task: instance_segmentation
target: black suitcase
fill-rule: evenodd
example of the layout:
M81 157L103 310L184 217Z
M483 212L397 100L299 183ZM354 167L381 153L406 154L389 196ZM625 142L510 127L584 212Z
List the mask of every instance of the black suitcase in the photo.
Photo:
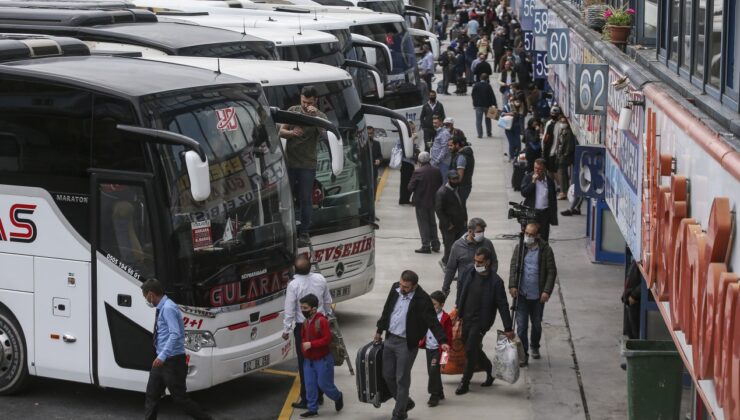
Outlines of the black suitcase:
M387 401L391 396L382 374L382 365L383 343L378 344L371 342L360 348L357 354L356 363L357 372L356 379L359 402L371 403L378 409L383 402Z
M513 163L513 171L512 173L511 184L514 191L520 191L523 178L526 172L526 161L520 163L518 160Z
M458 77L456 84L456 89L455 94L460 95L465 95L467 92L467 87L468 87L466 79L463 77Z

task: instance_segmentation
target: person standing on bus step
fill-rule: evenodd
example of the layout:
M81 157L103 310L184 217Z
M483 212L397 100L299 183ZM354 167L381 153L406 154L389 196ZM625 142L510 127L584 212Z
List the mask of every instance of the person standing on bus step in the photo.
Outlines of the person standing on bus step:
M485 229L487 225L483 219L475 217L469 220L467 226L468 229L466 234L455 241L452 247L445 270L445 274L442 288L442 292L447 296L450 292L451 284L455 277L461 278L463 273L473 266L475 253L479 247L483 247L488 248L492 253L491 270L496 273L498 269L498 259L492 241L485 237ZM458 282L457 291L457 295L459 295L462 288L462 284Z
M331 314L332 299L325 277L319 273L312 273L310 260L306 254L301 254L296 257L294 262L295 274L287 287L285 300L283 330L282 339L288 340L292 331L294 337L296 354L298 360L300 383L301 383L300 400L292 404L293 408L307 409L308 404L303 366L304 358L301 346L301 329L306 319L301 311L300 300L311 293L319 299L318 311L325 315ZM319 403L323 403L323 397L320 389L318 397Z
M439 252L440 246L434 209L435 192L442 186L442 179L439 171L430 164L430 156L428 152L420 152L418 160L421 166L415 170L409 183L408 190L412 194L412 202L415 208L416 217L421 239L421 248L414 251L417 253L430 254L432 251Z
M299 246L308 246L310 242L309 230L313 208L312 200L314 181L316 176L318 143L325 130L317 127L295 126L285 124L280 127L280 137L287 139L286 156L289 178L294 196L298 198L300 206L300 225L298 225L299 239ZM288 111L299 113L328 120L327 116L317 108L318 92L313 86L304 86L301 91L300 104L290 107Z
M454 136L448 141L448 146L451 156L451 161L450 170L456 170L460 177L460 183L458 189L458 193L462 202L463 207L467 209L466 204L472 190L472 180L474 172L475 162L474 154L472 149L464 137Z
M403 420L407 418L407 412L415 407L415 403L409 396L411 380L411 370L418 352L418 343L431 329L442 351L449 351L448 339L437 317L430 297L418 284L418 275L409 269L402 272L400 280L392 285L385 303L381 317L378 321L374 341L377 343L382 341L382 333L387 332L383 350L383 376L390 392L396 401L392 416L393 420Z
M443 181L441 182L445 183L448 170L449 170L449 155L448 142L451 135L450 131L444 126L440 117L435 115L433 118L433 124L436 131L435 133L434 142L429 151L432 165L439 170Z
M323 391L328 397L334 401L336 411L341 411L344 405L343 395L337 388L334 382L334 360L329 348L332 338L329 322L325 315L318 311L319 300L316 295L309 294L300 299L301 312L305 320L301 330L301 348L304 358L302 369L305 379L308 404L308 410L300 415L301 419L318 416L318 398L319 390Z
M381 147L379 142L374 139L374 127L368 125L367 132L371 155L371 159L373 163L373 196L375 197L379 180L379 169L381 165L382 161L382 152Z
M407 158L404 152L400 169L400 175L399 198L398 205L411 205L411 193L407 188L415 169L415 162L417 159L420 152L419 143L419 135L416 130L415 124L411 121L408 122L411 129L411 137L413 149L413 158ZM400 138L397 140L396 147L397 147L403 150L403 145Z
M483 130L483 120L485 117L485 125L487 137L492 137L492 124L491 120L487 115L488 109L492 106L497 106L496 98L492 88L489 82L489 75L485 73L480 75L480 80L473 87L471 95L476 118L476 129L478 139L482 138Z
M460 180L460 176L456 170L450 170L448 174L448 179L447 183L438 189L435 195L435 212L439 220L439 228L443 237L444 249L444 254L440 264L443 271L445 270L452 247L455 241L462 236L465 231L467 220L467 214L457 190Z
M427 85L429 92L433 92L432 84L432 80L434 73L434 57L428 45L424 44L422 47L422 58L418 64L421 74L422 79L424 80Z
M428 102L423 105L420 116L421 127L424 133L425 150L429 151L432 146L432 142L435 138L436 128L433 123L433 117L438 116L442 122L445 118L445 112L443 104L437 101L437 93L433 91L429 92Z
M547 174L545 158L538 158L534 164L534 170L528 173L523 177L522 182L521 193L524 198L524 205L536 209L539 236L545 241L549 241L550 225L558 225L557 206L555 183L552 177Z
M185 341L184 324L179 307L165 295L163 284L153 278L142 284L141 289L148 306L156 308L153 336L156 353L156 357L152 364L146 390L145 419L152 420L157 418L159 404L164 391L168 389L175 403L179 405L191 417L197 419L213 419L193 401L188 397L186 389L187 364L184 345Z

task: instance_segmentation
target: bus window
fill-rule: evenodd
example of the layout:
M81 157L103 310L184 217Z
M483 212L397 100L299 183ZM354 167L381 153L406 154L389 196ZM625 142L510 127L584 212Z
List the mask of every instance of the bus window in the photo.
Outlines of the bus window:
M146 166L143 151L143 143L125 140L125 134L115 127L119 124L137 125L134 111L131 104L123 100L104 96L96 95L94 105L92 139L92 166L96 168L131 171L146 171Z

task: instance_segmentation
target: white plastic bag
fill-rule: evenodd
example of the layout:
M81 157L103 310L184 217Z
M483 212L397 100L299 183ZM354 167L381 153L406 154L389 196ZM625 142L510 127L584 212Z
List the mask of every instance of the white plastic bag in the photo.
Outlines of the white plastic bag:
M392 150L390 155L389 166L392 169L396 169L400 168L402 162L403 156L403 151L400 147L394 146Z
M508 383L514 384L518 379L520 373L519 366L519 357L516 344L507 338L502 331L498 331L497 338L496 350L493 362L496 378Z
M506 130L510 130L512 128L513 124L513 116L509 115L507 115L499 118L498 122L498 126Z

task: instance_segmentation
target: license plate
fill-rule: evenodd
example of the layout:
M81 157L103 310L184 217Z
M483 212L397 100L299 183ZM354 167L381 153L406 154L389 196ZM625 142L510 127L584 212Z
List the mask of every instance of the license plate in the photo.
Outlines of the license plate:
M336 298L346 296L350 294L351 286L345 286L340 288L332 289L331 288L330 293L332 297L332 298Z
M270 355L266 355L261 357L257 358L244 362L244 368L243 366L244 373L267 367L270 363Z

